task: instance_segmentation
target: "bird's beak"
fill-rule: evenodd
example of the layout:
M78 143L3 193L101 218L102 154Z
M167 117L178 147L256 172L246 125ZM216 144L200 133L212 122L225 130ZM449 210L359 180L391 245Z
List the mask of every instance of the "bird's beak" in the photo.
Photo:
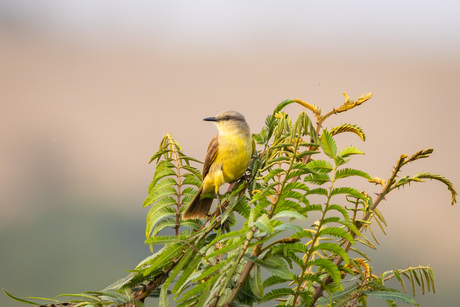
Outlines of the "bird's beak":
M219 120L215 117L209 117L202 119L205 121L211 121L218 122Z

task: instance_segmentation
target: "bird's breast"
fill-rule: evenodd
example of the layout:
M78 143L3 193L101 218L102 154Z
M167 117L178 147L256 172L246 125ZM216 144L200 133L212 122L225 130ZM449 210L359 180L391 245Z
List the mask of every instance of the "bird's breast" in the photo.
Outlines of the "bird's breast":
M250 136L246 135L240 135L227 135L224 137L219 137L219 146L217 158L220 161L215 161L222 165L222 171L225 182L231 182L241 177L245 172L249 164L252 153L252 141Z

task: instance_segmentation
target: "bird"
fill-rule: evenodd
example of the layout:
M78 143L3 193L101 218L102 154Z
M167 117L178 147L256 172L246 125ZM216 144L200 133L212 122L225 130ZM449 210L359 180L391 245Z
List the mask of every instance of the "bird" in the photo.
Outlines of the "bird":
M204 121L214 122L218 129L218 134L210 140L202 171L203 182L197 193L183 214L182 219L185 220L199 218L204 220L207 216L213 201L207 194L214 192L220 207L219 187L225 183L236 181L244 175L250 163L252 155L255 150L255 144L251 136L249 126L242 114L236 111L224 111L215 116L204 118Z

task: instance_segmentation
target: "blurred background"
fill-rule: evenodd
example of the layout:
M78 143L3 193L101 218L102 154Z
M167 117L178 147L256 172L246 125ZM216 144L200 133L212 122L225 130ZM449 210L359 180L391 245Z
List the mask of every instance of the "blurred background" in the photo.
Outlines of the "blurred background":
M243 112L254 133L260 131L266 117L280 101L291 98L299 98L319 106L326 112L342 104L344 90L353 100L370 91L375 94L370 101L352 111L330 118L325 124L330 127L344 123L354 123L363 128L368 138L363 144L357 137L338 137L340 147L354 145L366 152L352 164L374 176L387 178L400 155L431 147L435 148L432 157L410 165L402 175L426 171L446 176L460 189L458 154L458 89L460 85L460 4L456 1L238 1L0 0L0 287L18 296L53 297L57 294L101 289L124 275L150 253L144 242L145 217L148 210L142 206L154 169L148 162L164 134L171 133L188 154L203 160L209 140L216 134L215 126L201 120L228 108ZM387 236L378 231L380 247L377 252L369 251L378 274L390 269L429 264L434 269L437 283L436 294L422 295L418 289L415 299L423 306L454 306L459 302L457 256L460 252L458 241L460 208L450 206L451 197L445 186L435 181L408 187L390 195L380 208L388 221ZM23 306L10 300L2 292L0 306ZM364 182L359 182L355 188L377 190ZM296 114L301 107L292 105L286 109ZM386 306L373 300L371 306Z

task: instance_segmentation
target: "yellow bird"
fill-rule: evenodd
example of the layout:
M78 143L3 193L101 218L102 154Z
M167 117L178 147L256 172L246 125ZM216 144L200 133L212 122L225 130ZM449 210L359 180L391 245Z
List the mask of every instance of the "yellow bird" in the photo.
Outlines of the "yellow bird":
M208 148L203 168L203 181L202 185L186 210L182 216L183 220L198 218L205 219L210 209L213 199L208 197L203 196L214 191L220 206L219 187L225 183L231 182L236 180L243 176L250 162L253 153L255 149L254 143L251 136L249 127L243 115L235 111L225 111L213 117L204 118L205 121L211 121L216 123L218 130L218 134L211 141Z

